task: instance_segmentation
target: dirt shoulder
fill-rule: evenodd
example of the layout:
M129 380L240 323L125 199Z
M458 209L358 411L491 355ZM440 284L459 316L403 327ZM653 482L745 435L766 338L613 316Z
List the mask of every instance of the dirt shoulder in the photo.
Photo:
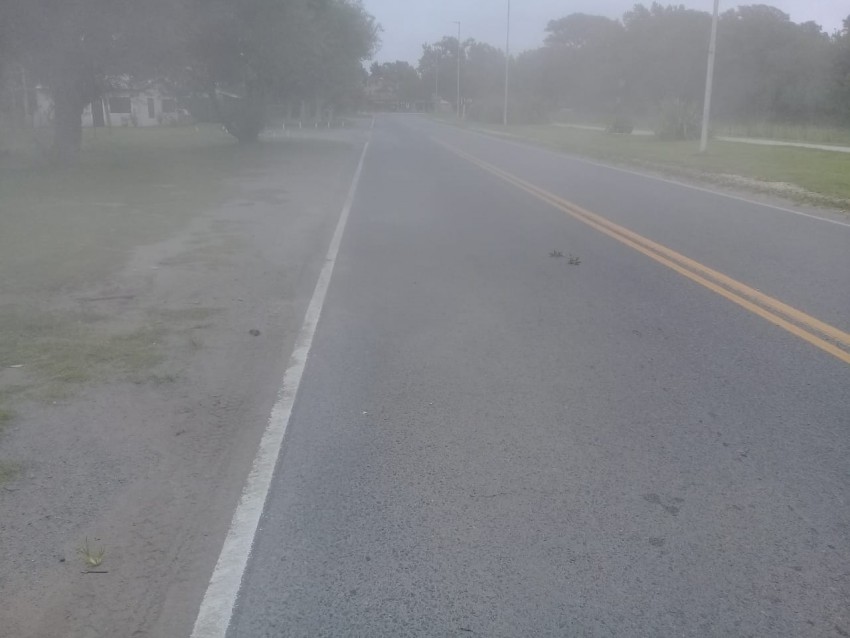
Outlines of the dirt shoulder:
M5 468L0 494L0 637L174 637L188 634L271 407L367 134L364 127L270 140L255 150L224 150L229 157L191 168L191 153L162 171L153 163L132 194L93 182L88 192L51 182L48 206L33 205L37 223L22 210L14 221L19 245L16 259L7 256L0 296L0 406L6 415L0 439L0 466ZM82 203L71 204L77 222L58 217L68 187ZM87 542L92 555L104 550L102 564L87 567L78 549ZM145 203L145 189L156 183L162 196ZM17 195L23 207L28 189L20 188Z

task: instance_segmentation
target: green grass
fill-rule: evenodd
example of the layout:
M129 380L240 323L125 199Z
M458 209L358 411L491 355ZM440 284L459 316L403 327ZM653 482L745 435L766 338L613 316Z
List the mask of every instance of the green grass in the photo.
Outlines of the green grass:
M719 136L727 136L746 137L819 144L850 145L850 129L825 126L782 124L761 122L750 124L719 124L715 126L715 133Z
M3 427L7 424L12 420L14 416L14 412L9 408L5 407L0 403L0 431L2 431Z
M20 473L20 466L17 462L0 461L0 487L14 479Z
M198 212L222 199L225 179L241 164L261 162L265 148L247 149L236 146L228 136L215 127L179 128L87 130L79 164L66 169L18 164L8 157L0 166L0 209L3 213L3 231L0 235L0 293L37 290L54 291L92 282L124 262L130 250L137 246L155 243L183 225Z
M20 310L16 309L0 309L0 365L21 365L31 385L25 394L31 399L42 400L61 396L70 390L69 386L96 380L123 378L153 367L163 360L162 348L165 331L161 325L154 324L123 332L111 333L102 317L78 314Z
M211 317L217 310L203 308L155 312L130 326L110 321L109 317L55 309L56 299L67 309L67 295L103 281L121 270L137 247L160 242L188 224L197 215L222 202L228 194L228 180L293 158L292 143L270 142L242 148L218 126L86 130L79 163L63 170L39 163L32 149L32 135L2 136L7 153L0 155L0 318L0 366L22 365L16 388L0 387L0 410L21 400L43 400L64 396L83 383L120 378L144 379L162 359L168 329L177 321L199 321ZM192 258L213 260L222 258L217 254L196 254Z
M714 141L710 144L709 152L704 155L698 153L698 143L693 141L663 141L654 137L612 135L602 132L550 126L479 127L493 132L515 136L558 150L616 163L625 163L681 175L698 176L720 182L730 182L730 175L755 180L749 187L791 197L802 201L845 207L850 206L850 154L785 147L769 147ZM775 187L777 182L793 185L803 190L797 191Z

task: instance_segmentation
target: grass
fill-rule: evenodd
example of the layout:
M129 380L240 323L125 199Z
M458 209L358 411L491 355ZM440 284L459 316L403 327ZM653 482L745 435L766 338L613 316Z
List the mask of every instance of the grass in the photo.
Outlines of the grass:
M14 162L16 155L0 163L0 208L3 212L3 231L0 235L0 272L5 273L0 285L0 293L37 290L50 292L91 282L124 262L129 251L139 245L156 243L200 211L222 199L225 181L244 160L262 161L262 150L240 148L216 127L188 128L87 130L79 164L65 169Z
M45 399L56 398L69 390L69 386L97 380L105 380L123 377L151 368L163 360L161 345L165 332L161 325L155 324L141 327L134 330L111 333L104 317L65 313L28 312L17 309L4 311L0 310L0 365L23 365L31 386L27 394L33 399Z
M476 126L493 132L512 135L558 150L616 163L625 163L681 175L698 176L721 182L730 182L808 202L848 208L850 200L850 154L785 147L769 147L714 141L705 155L697 153L697 141L663 141L654 137L611 135L603 132L551 126L538 126L484 127ZM729 176L738 176L744 180L733 180ZM795 188L776 184L792 184Z
M6 407L2 404L2 400L0 400L0 430L14 418L14 412L10 408Z
M203 321L218 311L204 308L155 312L128 327L103 316L56 309L56 300L67 299L67 294L99 283L121 269L138 246L155 244L187 225L195 216L222 202L228 194L228 180L247 172L263 170L272 162L286 161L293 155L288 143L272 142L242 148L216 125L194 127L84 130L83 150L77 164L64 170L39 163L31 134L1 135L6 153L0 153L0 307L0 367L22 365L17 387L0 386L0 423L8 420L7 407L21 399L42 400L65 396L84 383L120 378L146 378L143 374L162 361L168 326L178 321Z
M102 564L105 554L105 548L101 547L96 549L92 549L89 544L88 538L85 538L84 543L76 550L87 568L94 568L98 567Z
M20 465L15 462L8 462L0 461L0 486L2 486L6 483L14 479L20 472Z
M787 124L780 124L765 122L760 122L749 124L720 124L715 127L715 133L720 136L746 137L819 144L850 145L850 129L826 126L818 126Z

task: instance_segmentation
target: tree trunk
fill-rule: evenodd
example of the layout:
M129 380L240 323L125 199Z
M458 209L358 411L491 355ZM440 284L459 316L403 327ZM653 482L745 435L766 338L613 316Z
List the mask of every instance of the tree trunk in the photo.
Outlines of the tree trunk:
M227 132L235 137L242 144L246 144L256 142L265 125L265 111L262 101L252 96L245 98L238 104L224 107L218 99L215 87L210 87L208 91L215 116L222 124Z
M54 105L54 126L52 156L53 161L61 165L68 165L73 163L77 160L81 148L82 134L82 114L85 107L85 100L79 85L71 80L67 80L57 83L52 92Z

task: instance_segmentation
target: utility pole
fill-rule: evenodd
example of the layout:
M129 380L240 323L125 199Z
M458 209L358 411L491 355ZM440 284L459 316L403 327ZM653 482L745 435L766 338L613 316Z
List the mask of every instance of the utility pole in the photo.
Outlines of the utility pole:
M504 99L503 120L503 124L506 128L508 124L508 111L509 89L509 75L510 53L510 32L511 10L511 2L508 0L507 5L507 21L506 36L505 59L505 90Z
M719 0L714 0L714 8L709 48L708 63L705 94L701 137L700 148L700 153L704 153L707 151L713 84L713 80L715 64L719 9Z
M461 21L452 21L458 26L457 47L457 116L460 120L462 116L461 107L461 30Z
M439 106L441 102L439 94L439 74L441 58L440 51L435 49L435 56L436 60L435 67L435 73L436 77L435 84L435 112L439 110Z
M27 79L26 70L24 66L21 66L20 69L23 105L24 111L24 120L28 127L34 127L34 118L30 119L30 110L31 108L29 102L29 89Z

